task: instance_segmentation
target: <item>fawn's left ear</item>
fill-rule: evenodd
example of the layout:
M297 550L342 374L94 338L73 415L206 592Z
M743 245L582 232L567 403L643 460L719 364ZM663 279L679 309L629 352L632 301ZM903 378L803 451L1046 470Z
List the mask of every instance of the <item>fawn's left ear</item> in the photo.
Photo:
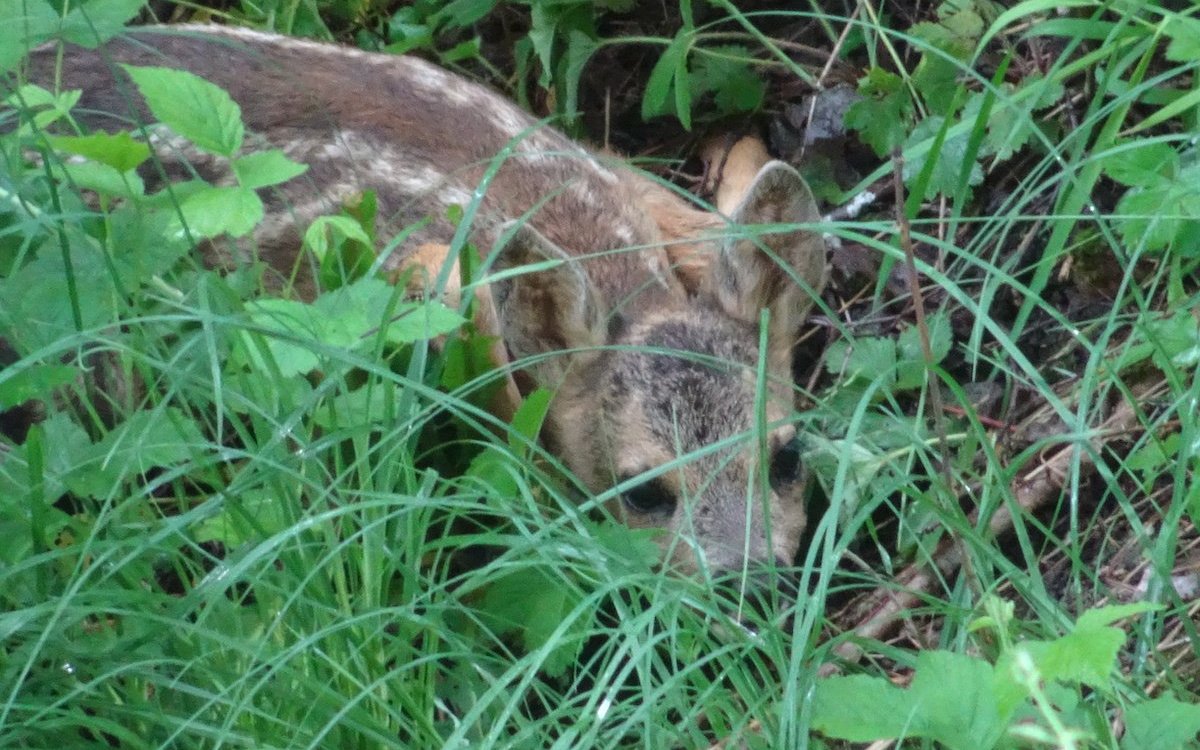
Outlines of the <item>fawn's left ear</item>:
M798 172L782 162L772 161L761 169L732 215L734 235L725 241L710 269L707 286L727 314L757 326L761 309L769 309L768 362L773 372L780 374L790 373L792 348L805 317L823 288L826 274L825 244L820 234L810 228L782 227L769 233L748 233L741 225L777 224L786 225L819 223L821 217L812 193Z
M515 363L527 358L534 358L526 368L539 386L558 388L571 360L570 351L603 345L606 341L604 302L584 272L580 263L527 224L510 225L504 230L514 232L500 250L492 269L494 273L516 271L490 283L501 334ZM537 265L545 267L525 270L521 267Z

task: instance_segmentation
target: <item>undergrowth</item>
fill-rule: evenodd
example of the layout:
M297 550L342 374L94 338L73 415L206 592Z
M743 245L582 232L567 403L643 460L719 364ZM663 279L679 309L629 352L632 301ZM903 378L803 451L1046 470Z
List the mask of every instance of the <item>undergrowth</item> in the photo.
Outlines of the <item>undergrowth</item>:
M145 68L134 77L158 119L199 147L236 163L236 186L189 182L149 192L136 168L152 157L139 132L107 136L73 131L73 93L17 86L22 51L49 39L95 44L144 10L135 0L64 5L22 0L0 13L0 67L9 77L0 122L0 409L0 747L835 747L895 738L901 746L1194 748L1200 725L1200 635L1196 628L1198 384L1197 269L1200 215L1196 149L1200 23L1195 8L1163 3L946 2L916 18L905 5L857 3L843 12L741 11L731 2L682 3L641 26L632 2L245 3L188 14L429 56L481 76L577 129L599 105L589 74L637 49L641 84L612 101L641 117L697 130L725 115L787 125L781 79L828 91L838 74L853 81L836 146L809 145L800 166L830 204L866 203L863 215L834 214L824 227L868 267L838 261L808 360L798 363L810 409L795 415L821 490L810 514L810 541L794 563L802 595L767 611L735 606L705 583L659 574L654 539L616 524L603 510L617 490L585 498L535 439L550 394L534 392L508 424L487 411L501 375L485 367L488 340L470 327L470 311L410 299L380 274L375 249L404 238L375 238L371 195L307 229L306 241L323 294L305 303L265 285L258 266L218 274L194 260L198 240L246 237L263 217L258 193L305 170L278 153L245 150L237 109L220 91L182 73ZM519 38L504 75L488 52L508 34ZM872 619L895 600L898 632Z

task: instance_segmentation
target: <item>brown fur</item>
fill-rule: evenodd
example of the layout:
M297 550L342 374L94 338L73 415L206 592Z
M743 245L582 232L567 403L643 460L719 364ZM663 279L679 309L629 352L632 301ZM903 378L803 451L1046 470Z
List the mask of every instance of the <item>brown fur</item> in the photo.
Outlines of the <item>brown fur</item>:
M467 205L482 190L470 235L495 276L481 306L503 338L508 354L538 384L557 389L544 432L548 443L587 487L597 494L622 481L629 489L612 509L632 526L667 528L662 545L679 570L739 570L748 564L791 561L803 529L802 476L784 476L763 487L761 462L779 461L795 432L788 419L793 406L790 364L792 344L824 276L824 243L811 231L792 228L756 239L735 229L741 224L789 224L818 221L814 199L796 172L778 162L767 164L718 199L731 220L699 210L617 160L588 152L486 88L412 58L387 56L239 30L187 27L143 30L94 51L69 48L62 62L62 86L85 89L80 108L89 126L113 129L148 120L116 62L186 68L227 89L240 105L254 143L268 143L310 166L309 172L262 196L269 212L252 249L285 279L301 264L300 233L312 218L360 191L375 190L381 213L377 234L385 243L399 228L433 217L386 261L390 269L413 263L437 275L456 230L444 217L447 204ZM168 138L158 140L160 153L176 171L181 159L217 180L226 166L191 149L170 151ZM30 59L30 79L47 84L55 79L56 49L42 48ZM206 249L213 264L238 262L247 249L226 243ZM765 415L756 411L757 369L763 358L769 374ZM770 312L766 353L758 352L760 311ZM313 294L311 276L301 274L301 294ZM546 267L536 273L521 270L534 262Z

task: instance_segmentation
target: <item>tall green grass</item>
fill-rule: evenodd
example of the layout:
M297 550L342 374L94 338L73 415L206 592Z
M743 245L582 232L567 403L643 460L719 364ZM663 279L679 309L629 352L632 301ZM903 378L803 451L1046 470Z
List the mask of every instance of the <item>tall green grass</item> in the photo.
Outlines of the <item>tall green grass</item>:
M822 310L837 343L823 359L812 411L796 415L828 508L813 508L810 544L795 563L803 594L769 623L721 598L708 584L657 574L654 541L605 517L603 496L584 499L534 440L536 404L511 428L481 407L496 373L457 373L458 361L421 339L388 343L385 309L352 346L270 323L252 274L221 275L196 267L156 224L116 203L97 209L54 172L56 153L30 154L38 133L13 134L19 106L0 109L0 332L19 354L0 374L4 405L40 397L45 420L0 444L0 747L709 747L833 747L820 733L864 741L897 699L869 678L920 675L935 649L1014 673L1021 644L1085 631L1098 644L1105 631L1071 629L1084 612L1119 601L1142 600L1159 608L1128 610L1118 656L1101 675L1019 673L1026 689L999 746L1160 747L1137 736L1138 706L1171 693L1186 705L1200 696L1194 602L1172 590L1169 575L1195 548L1197 415L1194 212L1117 211L1119 158L1149 154L1143 135L1194 164L1196 54L1167 53L1171 23L1195 20L1158 6L1082 6L1058 17L1049 3L1025 3L985 22L966 50L938 45L865 4L854 18L819 17L833 44L848 25L863 65L887 65L914 103L900 142L909 171L907 210L927 301L944 316L932 323L938 358L928 363L885 323L912 303L880 281L865 307ZM887 638L857 637L844 605L931 557L947 539L964 563L938 575ZM878 255L884 274L907 263L890 208L827 230ZM1017 507L1020 486L1049 455L1070 449L1056 494L1036 513ZM1014 66L1031 40L1060 43L1047 68L1010 86L978 52L1011 55ZM1110 306L1078 314L1058 277L1067 262L1105 283ZM860 676L858 697L830 709L818 671L831 665ZM975 746L927 728L933 710L910 717L902 745ZM768 41L776 24L805 14L742 15L730 4L728 26ZM1119 586L1106 562L1118 546L1147 573L1143 589ZM929 700L970 719L952 663ZM1003 159L991 114L1031 130ZM1013 433L993 416L1023 418L1041 406L1044 429ZM928 383L944 389L946 442L936 437ZM1134 407L1128 435L1100 429L1120 403ZM861 738L837 732L837 709L860 713ZM887 159L845 193L849 198L892 172ZM1183 227L1165 247L1146 240L1167 220ZM1012 531L996 536L986 522L1001 509L1013 515ZM766 65L795 65L767 43L754 51ZM927 76L948 65L948 91L937 99ZM1005 408L979 408L980 382ZM1125 716L1133 730L1122 741L1113 727ZM1184 710L1163 723L1187 728ZM906 63L905 48L931 62ZM295 372L298 355L318 364ZM848 643L866 658L846 659Z

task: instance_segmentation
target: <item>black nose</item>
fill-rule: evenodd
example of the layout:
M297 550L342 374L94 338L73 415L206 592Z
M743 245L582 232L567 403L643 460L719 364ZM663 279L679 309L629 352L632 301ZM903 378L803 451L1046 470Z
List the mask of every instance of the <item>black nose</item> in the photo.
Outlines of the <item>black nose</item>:
M798 598L798 581L796 575L784 565L744 570L721 570L714 579L715 588L719 596L735 611L738 618L745 625L756 627L772 626L779 627L790 614Z

